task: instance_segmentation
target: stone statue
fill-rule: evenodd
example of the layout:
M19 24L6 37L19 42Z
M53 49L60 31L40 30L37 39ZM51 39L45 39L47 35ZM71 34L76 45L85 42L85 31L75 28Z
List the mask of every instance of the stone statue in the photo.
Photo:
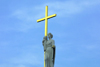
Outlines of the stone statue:
M44 47L45 55L45 66L48 67L54 67L55 55L55 43L53 39L52 40L53 36L50 32L48 35L44 37L42 43ZM50 40L47 40L47 36L49 39Z

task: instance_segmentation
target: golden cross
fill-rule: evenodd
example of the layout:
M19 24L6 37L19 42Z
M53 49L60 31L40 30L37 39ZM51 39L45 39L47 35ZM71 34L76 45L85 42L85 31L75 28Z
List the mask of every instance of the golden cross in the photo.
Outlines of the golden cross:
M48 6L46 6L45 13L45 17L41 19L37 20L37 22L39 22L45 20L45 36L47 36L48 24L48 19L49 19L56 16L56 14L55 14L48 16ZM45 67L45 59L44 61L44 67ZM44 53L44 59L45 57L45 51Z
M41 19L37 20L37 22L39 22L45 20L45 36L47 36L48 28L48 19L49 19L56 16L56 14L55 14L48 16L48 6L46 6L45 13L45 17Z

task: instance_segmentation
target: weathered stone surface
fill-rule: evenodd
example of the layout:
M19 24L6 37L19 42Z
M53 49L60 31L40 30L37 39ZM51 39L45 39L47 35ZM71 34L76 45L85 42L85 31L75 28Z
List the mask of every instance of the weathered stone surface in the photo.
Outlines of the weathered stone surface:
M53 36L50 32L47 36L44 36L42 43L44 47L45 55L45 63L46 67L54 67L55 54L55 43L53 39L52 40ZM46 39L49 38L49 40Z

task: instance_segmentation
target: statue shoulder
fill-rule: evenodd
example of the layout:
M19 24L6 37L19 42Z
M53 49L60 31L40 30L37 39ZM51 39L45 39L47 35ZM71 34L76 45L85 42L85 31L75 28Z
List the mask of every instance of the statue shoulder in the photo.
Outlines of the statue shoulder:
M52 41L52 47L55 48L55 42L52 38L51 43Z
M56 42L52 39L51 40L53 43Z
M52 39L50 39L50 41L55 41Z

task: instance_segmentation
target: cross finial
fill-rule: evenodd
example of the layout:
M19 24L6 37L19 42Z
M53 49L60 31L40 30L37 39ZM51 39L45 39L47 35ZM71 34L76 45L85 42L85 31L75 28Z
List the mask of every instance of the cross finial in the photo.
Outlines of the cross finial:
M41 19L37 20L37 22L39 22L45 20L45 36L47 36L48 28L48 19L49 19L56 16L56 14L55 14L48 16L48 6L46 6L45 13L45 17Z

